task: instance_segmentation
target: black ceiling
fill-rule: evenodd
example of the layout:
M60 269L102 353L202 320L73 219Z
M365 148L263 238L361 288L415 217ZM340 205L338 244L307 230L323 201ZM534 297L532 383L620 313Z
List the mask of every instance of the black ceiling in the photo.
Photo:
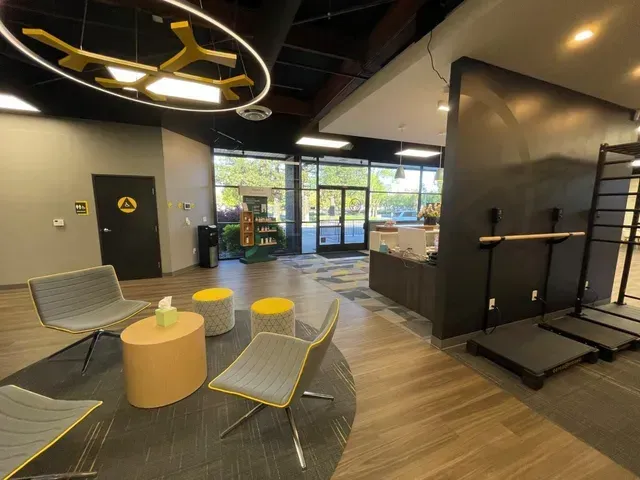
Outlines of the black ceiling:
M417 38L425 34L463 0L202 0L203 8L252 44L271 66L273 87L262 103L275 111L270 119L257 124L240 119L234 112L219 114L179 114L122 100L85 88L31 63L4 40L0 40L0 88L13 91L38 105L45 114L152 125L178 125L184 134L211 142L220 139L215 129L241 140L248 131L263 137L262 131L278 134L277 125L294 137L305 131L315 131L319 119ZM41 28L75 46L83 39L83 49L157 66L181 49L182 45L169 28L171 21L185 20L185 14L159 0L3 0L0 4L0 15L9 29L34 51L54 63L62 57L62 53L20 34L22 27ZM206 28L194 20L194 30L198 43L224 51L238 52L237 44L224 33ZM244 73L242 62L238 61L234 70L199 61L186 72L224 78ZM257 81L253 92L261 86L262 78L256 64L245 50L240 50L248 74ZM81 76L90 80L98 73L104 76L104 67L90 64ZM243 100L252 98L247 87L235 90ZM164 23L154 22L152 14L163 17ZM198 7L201 0L192 0Z

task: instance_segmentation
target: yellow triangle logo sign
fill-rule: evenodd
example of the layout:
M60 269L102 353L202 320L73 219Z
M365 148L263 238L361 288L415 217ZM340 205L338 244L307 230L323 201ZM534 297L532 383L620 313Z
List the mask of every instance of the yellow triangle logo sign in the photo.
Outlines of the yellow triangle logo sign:
M126 196L119 199L117 203L119 210L127 214L132 213L137 209L137 202L132 197Z

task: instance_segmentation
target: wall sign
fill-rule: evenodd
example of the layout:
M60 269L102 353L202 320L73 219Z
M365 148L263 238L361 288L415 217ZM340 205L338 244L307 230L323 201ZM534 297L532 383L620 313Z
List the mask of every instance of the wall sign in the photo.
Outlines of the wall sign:
M265 187L257 187L239 186L239 192L240 196L268 197L268 198L272 197L272 189Z
M127 196L120 198L117 202L118 209L127 214L132 213L136 210L137 206L137 202L131 197Z
M267 212L267 197L263 196L243 196L243 202L247 205L248 211L254 213L254 216L266 216Z
M88 201L75 201L75 211L77 215L80 215L85 216L89 215L88 205Z

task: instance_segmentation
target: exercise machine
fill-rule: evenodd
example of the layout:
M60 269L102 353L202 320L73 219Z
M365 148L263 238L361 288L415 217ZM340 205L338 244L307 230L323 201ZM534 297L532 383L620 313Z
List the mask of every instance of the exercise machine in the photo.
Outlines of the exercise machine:
M495 248L504 242L544 240L550 245L549 257L554 250L551 246L567 240L573 237L584 236L586 232L555 232L500 236L496 235L496 226L502 219L502 211L495 207L491 212L491 235L479 238L480 249L488 250L487 278L485 288L485 309L482 327L484 334L467 341L467 351L473 355L480 355L520 376L524 384L535 390L541 389L547 377L582 362L596 363L598 359L598 349L590 345L533 325L525 328L506 328L494 333L487 333L489 326L489 313L498 309L494 306L489 307L491 298L492 268ZM548 281L546 281L543 295L547 296ZM548 269L551 264L548 257ZM548 300L543 298L544 303Z

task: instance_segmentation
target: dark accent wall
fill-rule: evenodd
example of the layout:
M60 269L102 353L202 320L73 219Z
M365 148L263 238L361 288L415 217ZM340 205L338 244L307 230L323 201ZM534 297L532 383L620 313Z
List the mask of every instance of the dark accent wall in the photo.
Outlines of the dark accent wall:
M497 228L497 234L512 234L549 232L551 228L551 208L564 208L564 217L558 225L558 231L586 231L599 146L603 141L611 144L636 141L635 127L629 110L573 91L467 58L462 58L452 64L447 135L446 172L443 191L436 311L433 336L444 339L480 330L486 305L484 297L488 252L478 249L478 237L490 234L490 208L503 208L504 218ZM543 241L504 242L494 250L492 294L502 314L502 318L493 313L490 318L490 324L505 323L538 316L541 304L531 301L531 290L543 291L547 246ZM570 307L574 304L584 239L572 238L555 247L548 297L549 312ZM594 244L588 279L592 288L587 295L588 300L609 298L611 291L618 250L617 244ZM605 182L604 191L628 191L628 181ZM624 208L626 197L606 197L600 205ZM602 223L622 223L622 213L608 213L601 216ZM601 229L600 238L620 239L621 229ZM627 164L608 169L608 173L630 174L631 166Z

